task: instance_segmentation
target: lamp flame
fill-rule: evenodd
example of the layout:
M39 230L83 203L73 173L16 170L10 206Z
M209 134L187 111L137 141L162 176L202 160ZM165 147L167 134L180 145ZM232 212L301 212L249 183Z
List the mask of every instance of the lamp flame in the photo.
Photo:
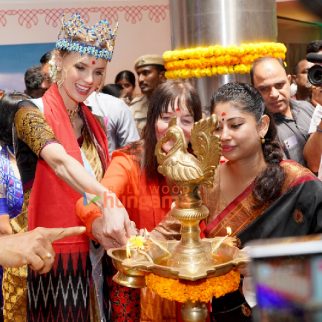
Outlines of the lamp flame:
M126 244L126 256L127 258L131 258L131 250L130 247L131 249L131 244L129 240L128 240Z
M227 235L219 238L219 239L214 246L212 243L212 252L215 253L226 239L232 234L232 230L231 227L227 226L226 229L226 231Z

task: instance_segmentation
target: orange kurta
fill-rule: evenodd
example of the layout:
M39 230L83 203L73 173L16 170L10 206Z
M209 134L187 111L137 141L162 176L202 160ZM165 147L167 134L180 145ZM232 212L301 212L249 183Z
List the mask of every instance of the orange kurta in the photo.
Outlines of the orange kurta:
M144 228L151 230L158 225L168 212L172 203L172 199L169 186L162 179L162 184L159 184L158 180L147 181L145 171L141 169L140 161L140 157L133 155L122 149L113 152L112 160L101 182L106 187L115 193L128 212L130 219L136 223L138 229ZM91 225L94 219L101 215L99 207L92 203L88 205L84 206L83 201L79 200L77 204L77 213L80 219L84 222L88 229L89 234L91 230ZM144 147L139 145L139 151ZM109 202L108 198L103 202ZM136 143L141 145L143 143Z
M171 192L169 187L163 179L147 180L146 173L141 167L141 157L143 153L143 142L135 143L129 148L114 151L111 162L101 182L106 187L115 193L128 212L130 219L135 222L137 229L145 228L150 231L158 225L170 209L172 202ZM158 296L147 289L144 288L141 299L141 317L140 321L165 321L172 322L176 321L175 316L175 303L162 299ZM88 205L84 206L83 201L79 200L76 207L77 213L83 223L86 225L88 234L91 235L91 228L93 220L101 215L100 209L92 203ZM107 198L104 202L110 202Z

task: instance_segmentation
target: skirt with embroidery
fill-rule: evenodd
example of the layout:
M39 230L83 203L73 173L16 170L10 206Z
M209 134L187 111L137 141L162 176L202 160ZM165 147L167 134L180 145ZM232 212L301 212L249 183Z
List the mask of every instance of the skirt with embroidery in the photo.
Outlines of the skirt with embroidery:
M72 254L57 254L54 265L52 270L46 274L38 274L30 269L28 273L28 288L27 317L28 321L42 321L61 322L66 321L70 322L74 321L81 322L90 321L90 291L91 267L88 252L84 253Z

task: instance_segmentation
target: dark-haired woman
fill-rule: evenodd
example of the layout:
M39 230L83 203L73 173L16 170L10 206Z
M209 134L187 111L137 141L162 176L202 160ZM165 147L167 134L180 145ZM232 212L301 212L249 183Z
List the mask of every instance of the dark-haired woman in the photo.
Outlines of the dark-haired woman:
M9 218L11 219L20 213L23 201L23 191L19 172L14 154L12 130L13 122L15 113L17 110L17 106L20 101L28 98L28 96L22 93L15 92L13 93L5 93L0 102L0 179L0 235L5 234L12 234L12 229L9 222Z
M159 224L170 209L172 202L171 193L175 193L167 183L164 178L157 170L158 163L155 154L155 147L157 142L165 133L168 128L168 124L173 117L177 117L177 123L182 129L188 143L194 122L200 120L202 115L200 99L193 87L188 82L180 81L168 81L158 86L151 97L147 118L147 123L144 133L143 140L132 144L125 148L114 151L111 162L101 183L115 193L126 209L131 220L135 222L138 229L145 228L150 231L158 225L156 234L160 233L170 239L180 237L178 223L174 221L167 221L167 225ZM101 241L102 222L103 218L100 209L92 203L84 207L83 199L77 202L77 212L80 218L86 225L89 235L93 236L107 248L112 247L117 247L112 240L110 246ZM161 300L156 301L146 296L151 301L141 304L141 317L140 321L176 321L174 315L175 303ZM128 300L120 300L120 296L115 292L118 296L111 301L114 302L112 316L112 321L125 321L123 309L124 303L132 301L135 290L131 290ZM171 147L163 146L165 150ZM110 293L113 297L113 289Z
M206 224L205 233L207 237L226 235L226 226L231 227L234 235L238 237L241 247L247 242L254 239L278 237L297 236L318 233L322 233L322 184L310 171L294 161L288 160L282 160L283 154L276 136L276 129L272 119L266 111L261 95L253 88L247 84L235 83L230 83L221 87L212 99L212 107L220 122L218 133L221 138L222 154L227 161L221 165L216 173L214 188L206 192L204 200L211 212ZM216 322L227 321L251 321L251 310L247 304L241 292L238 291L213 301L213 316Z
M14 117L17 107L18 102L24 99L28 98L28 96L22 93L5 93L0 100L0 236L8 235L13 233L9 220L13 218L19 214L21 210L23 202L23 191L19 172L14 153L12 132L12 128ZM3 271L1 266L0 269L0 303L1 307L0 312L0 321L3 321L3 308L2 285L2 279Z
M116 75L114 83L119 85L123 88L121 96L125 101L128 105L131 102L134 96L134 92L136 84L136 81L134 73L128 70L123 70Z

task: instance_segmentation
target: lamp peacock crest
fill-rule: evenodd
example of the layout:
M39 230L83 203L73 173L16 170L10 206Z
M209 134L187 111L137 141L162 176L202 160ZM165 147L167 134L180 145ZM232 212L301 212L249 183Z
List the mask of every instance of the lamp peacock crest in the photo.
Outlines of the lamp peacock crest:
M219 137L212 134L218 125L218 120L214 114L210 118L200 120L194 126L191 133L191 142L193 154L188 151L188 146L182 129L176 123L176 117L170 121L167 133L159 141L156 146L156 154L159 165L158 170L161 174L177 184L194 184L198 185L201 184L212 185L214 172L219 162L220 152ZM171 148L167 153L163 150L162 146L170 140L173 144Z

